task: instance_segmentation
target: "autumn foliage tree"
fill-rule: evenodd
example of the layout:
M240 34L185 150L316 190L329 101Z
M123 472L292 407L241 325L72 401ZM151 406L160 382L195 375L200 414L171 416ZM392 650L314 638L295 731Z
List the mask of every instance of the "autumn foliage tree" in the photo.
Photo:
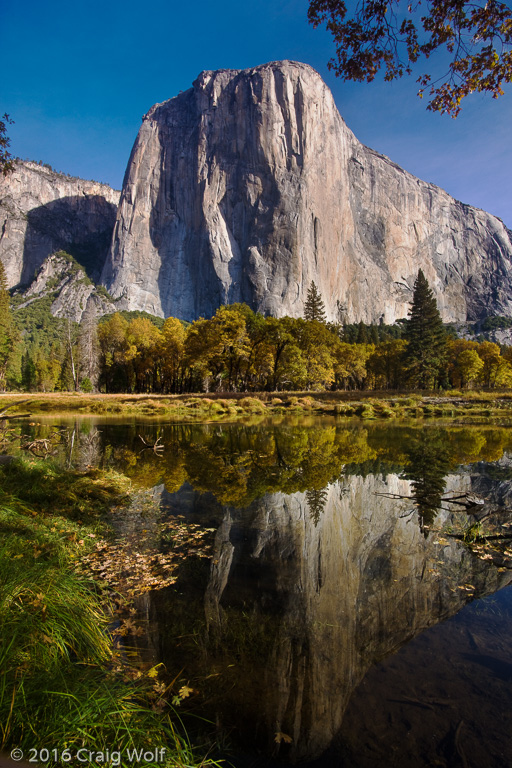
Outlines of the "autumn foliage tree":
M0 259L0 391L5 389L7 367L13 350L15 338L13 324L9 304L9 294L7 290L7 284L4 267Z
M422 59L429 59L434 53L443 51L449 62L446 75L434 80L428 72L418 76L421 97L428 88L430 99L427 109L458 116L462 99L472 92L485 92L496 98L504 93L503 85L512 81L512 10L509 5L495 0L478 0L471 2L460 0L422 0L412 3L407 0L360 0L352 5L340 0L310 0L308 18L314 27L324 24L333 37L337 53L327 66L345 80L372 82L381 68L387 82L412 73L414 65Z
M131 350L127 335L129 322L118 313L115 313L98 327L98 338L100 347L101 383L106 392L130 391L129 375L127 366L133 355L134 350Z
M447 348L448 352L447 365L448 375L451 383L454 387L463 389L472 387L477 384L482 384L485 367L483 357L485 356L487 348L487 341L482 344L472 340L461 338L449 340ZM506 359L500 358L500 362L506 365ZM496 345L492 344L491 347L494 353L496 349ZM500 355L500 351L498 347L498 358Z
M398 389L403 386L404 372L404 366L403 361L406 345L405 339L393 339L387 340L375 346L373 351L368 360L368 369L373 376L376 388L383 389Z
M166 393L179 393L183 391L185 374L184 354L186 333L182 323L178 319L170 317L166 320L161 331L161 336L159 344L159 352L162 360L161 369L161 373L162 391Z
M94 316L84 317L80 326L61 322L38 343L13 323L8 290L0 288L0 387L17 388L47 392L79 388L83 391L177 394L191 392L240 392L342 389L351 390L401 389L407 386L432 389L442 381L443 385L464 388L478 385L493 388L512 385L512 347L502 348L493 342L446 338L435 300L421 271L416 282L414 298L404 338L394 338L382 327L353 324L354 336L351 342L341 338L337 327L314 319L263 316L244 304L222 305L210 319L200 318L189 325L172 316L165 321L138 313L117 313L100 319L97 326Z
M478 345L478 354L483 363L480 375L484 386L489 387L508 385L512 384L510 366L508 362L501 354L500 348L497 344L488 341L484 341Z

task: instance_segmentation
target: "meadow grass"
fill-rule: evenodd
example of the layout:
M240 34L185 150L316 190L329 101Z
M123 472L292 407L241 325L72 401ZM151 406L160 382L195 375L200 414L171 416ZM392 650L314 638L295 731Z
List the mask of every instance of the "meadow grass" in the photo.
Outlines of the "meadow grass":
M334 415L340 418L358 416L362 419L388 418L459 418L488 417L504 419L512 419L512 391L451 390L431 392L355 391L286 392L232 393L227 392L181 395L83 394L79 393L19 394L0 394L0 411L9 406L9 414L25 413L36 414L82 414L131 417L139 416L161 418L170 421L220 421L245 420L248 415L263 417L294 411L308 411L313 413Z
M126 482L100 473L68 473L47 463L16 460L0 470L0 670L0 749L21 748L28 757L31 749L43 746L51 751L48 765L60 765L59 760L52 759L52 750L69 750L71 756L84 747L96 753L116 750L121 753L121 765L127 765L127 749L166 747L166 762L145 762L147 766L187 766L214 765L212 761L201 759L192 748L178 718L155 693L155 676L134 669L127 664L123 650L117 649L109 630L112 614L107 593L94 582L80 574L75 565L94 545L101 516L110 505L126 498Z

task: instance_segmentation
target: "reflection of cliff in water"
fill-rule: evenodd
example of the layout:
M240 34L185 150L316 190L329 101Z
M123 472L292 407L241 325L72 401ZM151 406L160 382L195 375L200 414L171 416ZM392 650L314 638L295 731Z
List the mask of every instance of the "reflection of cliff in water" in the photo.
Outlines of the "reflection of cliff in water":
M477 595L492 593L511 578L475 558L455 540L443 541L423 536L410 500L398 502L375 494L384 492L412 496L411 482L391 473L385 480L374 475L350 477L330 484L321 499L323 510L319 515L308 505L308 493L270 493L242 510L226 507L217 535L205 599L207 633L202 660L198 662L197 647L177 658L172 617L189 612L194 601L184 581L175 593L155 595L154 610L161 618L161 640L166 663L185 667L185 674L200 680L201 676L214 675L215 685L202 684L211 706L210 714L242 744L295 760L318 756L327 748L340 727L350 695L370 667L428 627L457 612L469 597L458 587L471 582ZM463 492L471 488L471 478L451 475L446 478L446 490ZM449 517L449 512L439 512L438 520ZM178 505L180 493L171 496Z

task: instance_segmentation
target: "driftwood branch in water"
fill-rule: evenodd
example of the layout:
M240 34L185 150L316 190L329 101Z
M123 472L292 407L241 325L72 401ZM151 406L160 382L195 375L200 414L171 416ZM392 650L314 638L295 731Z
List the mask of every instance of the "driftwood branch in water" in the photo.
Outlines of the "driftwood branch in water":
M67 429L64 428L53 431L47 438L40 438L32 439L25 435L20 436L20 440L26 439L28 441L20 444L21 449L30 451L33 454L41 458L56 454L54 447L62 438Z
M164 446L161 442L161 438L162 437L158 436L155 442L151 443L147 441L139 434L138 436L141 440L144 445L143 450L151 449L157 454L163 450Z
M478 506L483 506L487 503L485 499L479 496L474 493L469 492L456 496L450 497L444 496L442 500L454 504L462 506L468 509L468 510Z
M465 507L468 513L475 508L484 506L488 501L473 493L465 493L454 497L444 496L440 496L440 501ZM375 492L375 495L398 500L418 501L414 495L404 495L392 493L380 492Z

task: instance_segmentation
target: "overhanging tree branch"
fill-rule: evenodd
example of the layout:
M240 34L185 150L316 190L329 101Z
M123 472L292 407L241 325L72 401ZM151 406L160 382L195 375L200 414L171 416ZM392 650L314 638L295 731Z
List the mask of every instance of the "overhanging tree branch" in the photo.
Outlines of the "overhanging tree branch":
M310 0L308 18L314 27L324 25L332 35L336 46L336 55L328 63L329 68L345 80L372 82L382 68L385 82L412 74L412 65L422 59L429 59L434 52L445 50L451 57L445 76L433 81L428 71L417 78L420 87L418 95L422 98L428 87L430 99L427 109L458 116L462 98L474 92L485 92L496 98L504 94L503 85L512 82L512 9L510 5L496 0L469 2L462 0L420 0L416 4L404 0L360 0L350 12L344 0Z
M10 145L10 140L7 135L7 124L13 124L13 121L6 112L0 120L0 171L4 176L13 171L14 169L14 161L12 156L8 149Z

